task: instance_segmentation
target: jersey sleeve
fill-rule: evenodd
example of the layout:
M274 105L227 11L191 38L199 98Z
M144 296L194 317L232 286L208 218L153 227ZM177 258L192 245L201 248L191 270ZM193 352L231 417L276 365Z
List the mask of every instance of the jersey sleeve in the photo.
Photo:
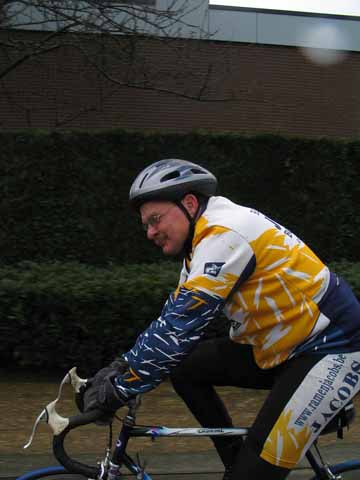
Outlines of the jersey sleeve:
M133 348L123 356L130 365L128 374L117 378L115 383L120 392L127 397L150 390L160 383L191 351L203 336L207 326L222 310L229 296L235 288L251 274L255 266L255 259L253 251L247 242L237 233L233 231L214 227L208 231L195 248L188 273L183 270L180 283L175 292L169 296L159 318L151 323L149 327L139 336Z

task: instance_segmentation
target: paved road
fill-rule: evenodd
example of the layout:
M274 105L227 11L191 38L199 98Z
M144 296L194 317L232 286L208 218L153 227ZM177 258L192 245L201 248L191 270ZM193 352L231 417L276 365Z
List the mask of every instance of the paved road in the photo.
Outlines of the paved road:
M146 468L154 480L162 480L171 477L171 480L220 480L222 477L222 470L221 465L213 451L212 450L204 452L196 452L190 455L185 453L179 454L168 453L166 454L154 455L150 458L146 459ZM54 462L50 457L46 457L39 455L28 455L14 454L12 455L2 456L0 460L0 480L13 480L27 471L45 466L54 464ZM360 458L360 444L356 443L346 443L343 441L338 441L336 445L331 445L323 449L324 456L327 460L335 463L352 458ZM288 479L293 480L303 480L311 478L311 472L308 467L307 462L302 462L298 468L292 472ZM360 480L360 472L352 472L344 476L344 480ZM84 477L73 476L73 480L79 480ZM78 460L86 462L87 457L82 457ZM124 477L125 478L134 480L134 476ZM70 480L70 476L65 476L66 480ZM62 477L55 477L59 480Z
M45 425L36 438L35 448L24 451L21 447L28 439L29 431L36 417L47 402L55 398L58 390L59 379L38 379L38 371L31 380L28 376L10 375L6 372L0 372L0 410L7 413L0 420L0 480L12 479L32 469L55 464L51 456L37 455L33 452L49 452L49 435ZM198 480L216 480L222 477L222 468L210 446L209 439L181 439L157 443L149 448L149 439L136 439L136 447L141 451L151 456L147 464L147 471L153 474L154 479L164 480L164 478ZM167 381L143 397L143 406L138 415L138 424L155 425L194 425L194 420L186 407L178 398ZM250 425L259 409L266 395L265 391L254 391L243 389L225 388L219 389L236 425ZM345 440L337 442L336 446L327 448L328 458L331 461L360 457L360 422L354 422L349 432L345 432ZM102 433L97 426L88 426L85 433L70 439L75 452L90 451L94 450L94 441L102 446L101 435L106 440L107 432ZM65 390L59 412L73 412L73 393L70 387ZM309 478L309 470L304 469L305 464L289 476L290 480L301 480ZM204 441L208 441L209 451L205 453L198 453L205 448ZM354 398L360 412L360 395ZM197 472L193 476L190 472Z

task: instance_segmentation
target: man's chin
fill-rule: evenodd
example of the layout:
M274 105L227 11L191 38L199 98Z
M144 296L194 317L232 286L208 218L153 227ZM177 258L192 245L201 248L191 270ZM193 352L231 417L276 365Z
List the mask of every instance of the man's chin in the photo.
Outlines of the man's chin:
M162 251L165 256L173 256L177 254L175 252L174 254L171 250L165 249L167 248L162 247Z
M175 248L172 248L166 244L161 247L162 249L163 254L166 256L177 256L180 252L181 251Z

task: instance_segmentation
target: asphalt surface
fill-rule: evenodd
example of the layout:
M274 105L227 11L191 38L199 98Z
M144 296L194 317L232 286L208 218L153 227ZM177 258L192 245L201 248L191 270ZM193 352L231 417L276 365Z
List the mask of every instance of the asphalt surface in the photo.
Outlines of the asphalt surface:
M173 453L169 453L157 455L152 454L150 458L144 458L146 466L146 471L151 475L154 480L164 480L164 478L171 478L171 480L221 480L223 471L222 466L213 450L203 452L196 452L191 454L183 453L179 454ZM35 469L57 464L50 456L34 455L25 455L19 453L3 456L0 460L0 480L13 480L25 473ZM335 444L322 448L322 453L328 462L336 463L351 459L360 459L360 444L356 443L348 443L340 440ZM305 460L287 477L291 480L303 480L312 478L310 469L306 460ZM356 472L350 472L344 476L344 480L360 480L360 471ZM73 479L79 480L85 478L74 475L73 477L65 476L67 480ZM85 462L90 459L86 456L80 456L77 460ZM123 476L123 479L130 478L134 479L134 476ZM55 479L59 480L62 478L58 475Z

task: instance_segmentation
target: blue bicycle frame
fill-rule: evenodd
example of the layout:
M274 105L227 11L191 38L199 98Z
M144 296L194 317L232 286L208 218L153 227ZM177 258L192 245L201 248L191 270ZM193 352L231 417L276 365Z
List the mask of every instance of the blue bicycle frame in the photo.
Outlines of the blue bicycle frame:
M64 447L64 441L67 434L74 428L94 422L103 415L102 411L93 410L85 414L81 414L68 418L61 417L56 411L55 406L61 396L63 385L70 382L77 392L87 382L76 375L76 369L72 369L64 378L60 386L57 398L46 406L36 420L28 443L23 447L26 448L30 446L34 437L38 423L44 421L49 424L53 431L53 453L62 466L57 466L39 469L20 476L17 480L32 480L53 475L68 474L79 474L91 479L99 480L109 478L117 479L121 477L123 466L142 480L151 480L151 476L126 453L128 442L131 437L148 437L155 439L159 437L240 436L247 436L248 428L170 428L163 426L139 426L135 425L136 411L139 405L139 399L129 402L127 414L123 420L123 424L114 448L111 454L111 437L104 460L96 466L92 466L78 462L67 454ZM351 460L334 465L327 465L322 459L316 443L305 454L315 475L311 480L335 480L342 479L337 474L353 470L360 470L360 460Z

